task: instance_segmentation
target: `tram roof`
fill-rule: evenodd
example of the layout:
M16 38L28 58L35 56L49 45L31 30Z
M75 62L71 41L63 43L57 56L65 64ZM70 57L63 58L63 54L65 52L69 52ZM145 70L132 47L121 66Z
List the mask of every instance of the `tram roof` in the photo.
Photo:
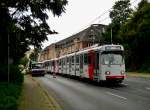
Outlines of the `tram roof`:
M104 45L97 47L93 48L93 50L97 50L108 51L120 51L118 50L122 51L124 50L124 49L122 45L110 44L112 45L108 44L110 45Z
M124 49L122 45L118 45L110 44L112 45L108 44L106 45L98 46L89 48L87 49L81 50L75 54L87 53L86 52L94 50L97 51L101 50L102 51L108 51L112 50L111 51L115 50L119 50L123 51ZM111 47L112 47L113 48L111 48ZM107 50L107 48L108 48L108 49Z
M122 45L110 44L106 44L108 45L96 46L87 48L83 50L81 50L77 52L72 53L65 55L58 57L60 58L56 58L49 60L47 60L44 62L49 61L58 60L59 59L72 56L75 55L83 54L86 53L90 51L117 51L118 50L123 51L124 49Z

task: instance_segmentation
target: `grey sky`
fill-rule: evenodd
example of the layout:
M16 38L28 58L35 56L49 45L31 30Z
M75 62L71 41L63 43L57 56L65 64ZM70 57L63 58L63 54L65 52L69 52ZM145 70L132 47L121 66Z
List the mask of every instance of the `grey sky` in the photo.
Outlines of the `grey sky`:
M52 30L56 30L59 34L55 35L49 35L48 38L49 40L44 42L43 44L43 48L51 44L59 41L74 34L95 23L106 24L110 23L109 15L109 11L117 0L80 0L68 0L68 4L66 7L66 13L63 13L62 16L58 17L54 17L51 13L48 13L49 17L49 20L47 21L50 26ZM133 7L137 6L137 4L142 0L131 0L132 6Z

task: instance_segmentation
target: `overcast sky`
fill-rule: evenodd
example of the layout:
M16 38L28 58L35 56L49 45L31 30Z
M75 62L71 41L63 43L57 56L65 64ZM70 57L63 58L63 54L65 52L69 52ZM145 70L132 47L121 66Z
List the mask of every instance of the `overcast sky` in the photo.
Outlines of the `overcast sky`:
M48 13L49 17L49 20L47 21L51 29L56 31L60 34L53 35L49 35L48 37L48 41L45 41L43 44L43 48L44 48L52 43L53 43L57 42L74 34L84 29L92 24L100 23L101 24L106 24L110 23L109 15L109 11L117 0L68 0L68 4L66 7L66 13L64 13L59 17L56 16L55 18L52 14L53 13ZM131 0L132 6L133 7L137 6L137 4L142 0Z

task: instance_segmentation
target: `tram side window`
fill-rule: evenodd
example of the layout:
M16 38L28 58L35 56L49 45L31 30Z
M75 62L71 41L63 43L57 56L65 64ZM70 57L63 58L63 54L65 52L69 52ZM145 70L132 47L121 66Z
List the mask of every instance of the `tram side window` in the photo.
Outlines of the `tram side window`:
M84 64L88 64L88 55L86 54L84 54Z
M63 64L63 59L61 59L61 64L63 68L64 62Z
M69 57L69 68L71 68L71 57Z
M83 69L83 54L81 54L80 57L80 69Z
M63 58L64 66L66 64L66 60L67 59Z
M97 69L99 69L99 53L96 53L96 59L95 64Z
M63 60L61 58L60 63L61 61L61 65L63 65Z
M59 65L61 65L61 60L59 60Z
M52 66L54 66L54 61L52 61Z
M67 65L69 62L69 57L67 57Z
M74 56L72 56L72 63L74 66Z
M76 63L79 64L79 55L77 55L76 58Z
M47 64L49 65L47 66L51 66L51 64L49 60Z
M62 60L60 58L60 65L62 65Z

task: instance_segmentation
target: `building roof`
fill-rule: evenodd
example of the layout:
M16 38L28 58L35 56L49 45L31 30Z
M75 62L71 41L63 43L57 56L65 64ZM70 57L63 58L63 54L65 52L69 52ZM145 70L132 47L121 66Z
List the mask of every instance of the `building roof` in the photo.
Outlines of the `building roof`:
M47 50L50 46L56 46L56 47L60 45L69 44L70 44L71 41L72 43L75 38L77 39L80 39L80 41L92 41L90 40L92 39L88 38L91 34L91 36L94 35L99 37L99 39L103 39L101 35L100 37L99 34L103 32L106 27L106 25L100 24L92 24L92 25L85 29L69 37L55 43L56 44L51 44L44 49L43 51ZM97 40L96 38L95 40Z
M90 40L86 38L93 33L92 32L93 30L94 34L97 34L102 32L105 27L106 29L106 25L100 24L92 24L91 26L81 31L80 32L73 35L60 41L56 43L56 45L60 45L67 44L67 43L72 41L73 39L78 38L81 40L79 41L88 41Z

